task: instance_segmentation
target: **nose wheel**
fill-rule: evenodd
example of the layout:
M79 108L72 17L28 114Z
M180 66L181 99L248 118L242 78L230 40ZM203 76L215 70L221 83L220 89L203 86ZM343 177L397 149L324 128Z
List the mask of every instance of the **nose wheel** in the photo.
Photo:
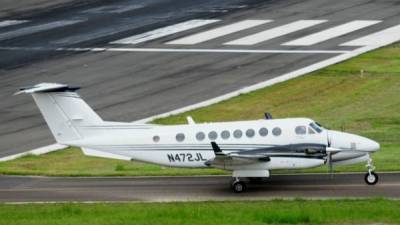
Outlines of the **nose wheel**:
M372 172L370 172L366 174L365 175L365 182L369 185L375 185L378 181L378 175L374 172L370 171Z
M366 173L364 178L366 183L369 185L375 185L378 181L378 175L374 172L375 168L372 163L372 159L370 158L366 166L368 169L368 173Z

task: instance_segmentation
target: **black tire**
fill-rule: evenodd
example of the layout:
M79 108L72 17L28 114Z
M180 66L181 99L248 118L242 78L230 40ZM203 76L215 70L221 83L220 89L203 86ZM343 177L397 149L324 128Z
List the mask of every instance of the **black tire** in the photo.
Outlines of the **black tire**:
M258 184L262 184L262 183L266 182L266 178L262 177L249 177L248 179L250 183Z
M378 175L374 172L370 172L372 173L366 173L364 178L366 183L369 185L375 185L378 181L379 180Z
M237 181L232 184L232 188L235 193L241 193L245 191L246 189L246 184L244 182L240 181Z

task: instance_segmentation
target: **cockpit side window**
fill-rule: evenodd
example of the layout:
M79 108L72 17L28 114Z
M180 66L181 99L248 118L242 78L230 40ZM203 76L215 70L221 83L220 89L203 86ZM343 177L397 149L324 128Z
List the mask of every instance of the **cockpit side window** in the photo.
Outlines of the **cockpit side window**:
M319 133L323 132L322 131L322 127L321 127L315 123L314 122L309 124L312 129Z
M295 133L298 135L305 135L307 132L306 126L297 126L295 129Z
M315 134L316 132L310 127L308 127L308 133L311 134Z

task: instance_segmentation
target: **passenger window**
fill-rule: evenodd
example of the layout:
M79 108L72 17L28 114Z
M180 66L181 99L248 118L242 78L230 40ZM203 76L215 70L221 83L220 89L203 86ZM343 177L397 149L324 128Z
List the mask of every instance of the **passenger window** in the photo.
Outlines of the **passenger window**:
M274 136L278 136L281 135L282 132L281 129L282 128L276 127L274 129L273 127L272 133Z
M214 140L217 139L218 135L215 131L210 131L212 132L209 132L208 136L210 140Z
M268 135L268 131L267 128L260 128L259 131L259 135L262 136L267 136Z
M202 132L198 132L196 135L196 139L199 141L201 141L205 139L205 134Z
M252 129L248 129L246 132L246 136L250 138L254 136L255 135L255 131Z
M185 139L185 135L182 133L178 133L176 136L176 140L179 142L181 142Z
M241 138L242 136L242 131L240 130L235 130L233 134L234 137L237 138Z
M157 134L156 136L153 136L153 141L157 143L158 141L159 143L160 138Z
M295 133L298 135L305 135L307 132L306 126L297 126L295 129Z
M221 136L223 139L227 139L231 136L230 135L229 131L225 130L221 132Z

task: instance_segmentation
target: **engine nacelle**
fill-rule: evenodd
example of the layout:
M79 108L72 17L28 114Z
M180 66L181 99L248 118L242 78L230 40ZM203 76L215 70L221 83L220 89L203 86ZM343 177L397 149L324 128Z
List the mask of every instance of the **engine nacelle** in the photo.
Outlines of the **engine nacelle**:
M309 158L296 158L290 157L292 158L286 157L271 157L271 161L267 163L267 169L300 169L316 167L323 165L324 165L325 161L325 160L321 159Z

